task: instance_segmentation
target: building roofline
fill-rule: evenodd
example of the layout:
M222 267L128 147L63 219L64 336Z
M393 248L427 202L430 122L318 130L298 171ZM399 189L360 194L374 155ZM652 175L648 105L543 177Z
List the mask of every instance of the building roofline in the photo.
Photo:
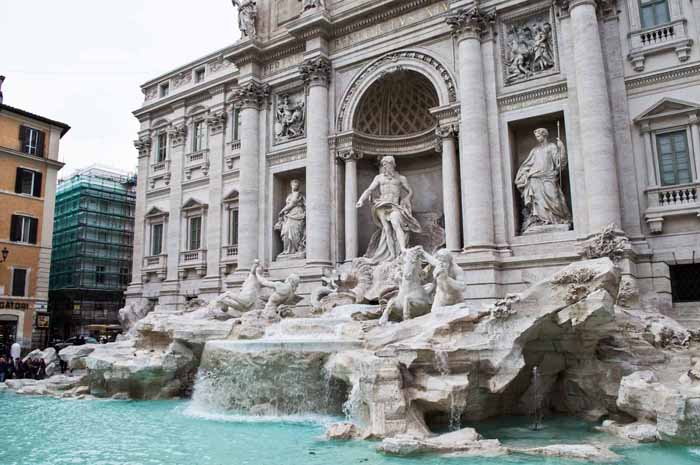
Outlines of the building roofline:
M38 121L51 125L59 127L62 129L61 134L61 138L69 131L71 127L64 123L41 116L27 111L4 104L0 104L0 112L4 111L8 111L24 117L31 118Z

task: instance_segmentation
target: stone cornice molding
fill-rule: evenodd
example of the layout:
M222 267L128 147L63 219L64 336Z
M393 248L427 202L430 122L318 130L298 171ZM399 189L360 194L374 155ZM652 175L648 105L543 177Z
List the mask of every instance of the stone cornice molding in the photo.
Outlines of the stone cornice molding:
M260 63L262 55L263 49L261 42L256 39L254 40L248 40L241 42L229 53L223 56L225 59L231 62L240 69L244 65L251 63Z
M270 92L270 86L266 84L254 82L250 82L242 85L233 91L232 99L237 107L242 109L251 108L258 110L269 100Z
M298 18L287 25L287 29L291 35L300 40L306 40L317 37L330 38L333 34L333 26L331 18L328 12L324 10L315 11L311 10Z
M445 18L445 22L451 27L453 34L458 40L471 39L475 39L479 40L483 35L491 31L496 21L496 15L495 10L489 11L484 11L476 0L472 6L449 13Z
M635 89L650 86L657 84L664 84L673 81L700 75L700 65L694 65L688 67L680 68L631 79L625 80L625 86L627 90Z
M438 3L445 0L400 0L390 7L382 5L377 6L378 12L367 11L367 5L363 5L355 11L348 13L355 16L344 16L334 17L334 22L336 25L334 32L334 37L345 35L364 28L371 25L381 23L402 15L416 9Z
M317 57L304 61L299 67L299 72L306 85L310 87L318 85L327 87L330 83L331 77L331 64L329 59L325 57Z
M573 9L579 6L587 5L591 5L595 7L600 15L601 18L607 18L616 17L618 12L617 9L617 0L554 0L554 5L559 9L560 16L564 17L568 17Z

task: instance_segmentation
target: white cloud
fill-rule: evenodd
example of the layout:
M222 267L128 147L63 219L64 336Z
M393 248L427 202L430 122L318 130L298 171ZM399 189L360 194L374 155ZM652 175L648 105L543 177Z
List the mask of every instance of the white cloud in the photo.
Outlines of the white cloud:
M234 6L227 0L13 0L3 2L0 18L2 41L0 56L0 73L7 77L3 87L4 103L69 124L73 128L62 140L60 154L67 166L59 174L64 176L71 171L97 162L127 170L134 170L136 166L136 151L133 145L139 126L132 114L143 102L140 84L185 63L231 44L239 37Z

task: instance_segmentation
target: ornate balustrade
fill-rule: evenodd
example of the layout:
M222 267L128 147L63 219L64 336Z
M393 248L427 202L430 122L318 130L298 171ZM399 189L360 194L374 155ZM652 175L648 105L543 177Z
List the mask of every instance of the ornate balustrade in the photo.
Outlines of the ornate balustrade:
M149 274L156 274L160 280L164 280L166 276L167 270L167 254L160 254L162 255L148 256L144 257L143 261L142 272L145 281L149 281Z
M655 27L636 31L629 34L630 46L630 50L629 59L632 63L636 71L644 71L646 57L652 54L674 50L680 62L686 62L690 56L690 49L692 45L692 40L688 37L687 30L687 23L685 19L679 19L670 23Z
M695 215L700 217L700 182L679 185L659 187L653 187L646 190L648 207L645 213L645 219L650 228L652 233L658 233L662 232L664 218L669 216L690 215Z
M206 276L206 261L207 251L204 249L198 249L200 250L184 251L180 253L180 260L178 270L181 279L185 278L188 270L195 270L197 274L200 278Z

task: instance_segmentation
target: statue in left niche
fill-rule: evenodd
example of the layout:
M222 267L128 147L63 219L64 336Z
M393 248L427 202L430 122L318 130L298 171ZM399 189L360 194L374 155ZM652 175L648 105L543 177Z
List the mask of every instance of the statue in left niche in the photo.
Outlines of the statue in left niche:
M290 181L291 192L286 198L285 205L279 213L279 218L273 229L279 231L283 244L283 250L278 257L302 257L304 253L306 240L305 233L305 219L306 215L304 195L299 191L300 187L300 180L294 179Z
M252 39L256 37L257 33L256 28L257 11L256 0L232 0L233 5L238 8L238 15L239 27L243 35Z

